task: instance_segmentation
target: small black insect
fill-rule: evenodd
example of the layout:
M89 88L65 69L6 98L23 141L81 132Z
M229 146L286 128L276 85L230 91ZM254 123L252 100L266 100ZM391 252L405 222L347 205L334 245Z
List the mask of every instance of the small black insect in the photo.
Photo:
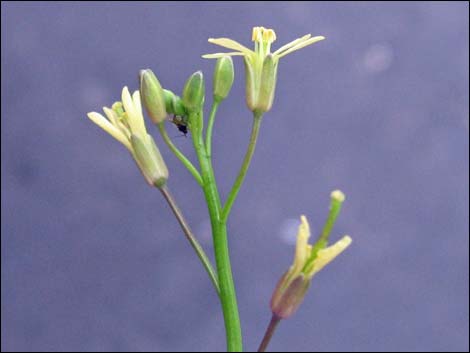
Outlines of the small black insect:
M188 135L188 130L186 125L177 125L178 130L183 133L186 138L187 133Z
M173 117L171 120L172 123L175 124L175 125L180 132L184 134L185 138L188 133L187 123L186 122L184 117L180 116L173 115Z

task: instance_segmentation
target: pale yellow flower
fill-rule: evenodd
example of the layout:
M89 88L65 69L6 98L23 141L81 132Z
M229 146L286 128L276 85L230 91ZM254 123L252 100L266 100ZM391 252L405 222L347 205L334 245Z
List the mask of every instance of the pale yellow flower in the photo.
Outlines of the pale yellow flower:
M201 57L210 59L219 58L225 56L244 56L246 72L246 97L248 107L254 112L258 112L262 113L270 110L273 102L277 77L277 68L279 59L293 52L326 38L322 36L318 36L312 37L310 33L290 42L271 53L271 44L277 39L274 30L261 27L253 27L252 40L254 43L254 50L251 50L239 43L229 38L210 38L208 42L236 51L225 53L206 54Z
M131 97L131 95L127 87L124 87L122 91L122 106L124 110L118 117L118 113L114 110L107 107L102 107L106 117L99 113L95 112L91 112L87 114L90 119L99 126L120 142L132 153L131 139L131 135L135 135L140 138L142 138L148 134L145 126L139 91L135 91Z
M272 54L274 60L278 60L283 57L291 53L314 43L325 39L325 36L318 36L312 37L311 34L307 34L288 43L271 53L271 44L277 39L274 30L261 27L254 27L252 33L252 40L255 44L254 50L251 50L234 40L227 38L209 38L208 42L230 49L235 50L234 52L210 54L206 54L201 57L211 59L226 56L238 56L236 55L251 57L253 61L258 60L262 62L268 54Z
M147 132L144 121L139 90L131 95L127 87L124 87L121 94L122 102L117 102L113 104L112 108L104 107L103 109L106 117L99 113L95 112L91 112L87 114L90 119L126 147L132 155L140 169L146 180L149 184L160 187L165 183L168 177L168 171L164 161L152 137Z

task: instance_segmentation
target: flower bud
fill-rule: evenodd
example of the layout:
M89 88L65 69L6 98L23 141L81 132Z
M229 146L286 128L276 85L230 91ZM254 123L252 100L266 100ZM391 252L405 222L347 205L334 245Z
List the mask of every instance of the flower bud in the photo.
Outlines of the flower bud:
M180 97L176 95L171 91L166 89L163 89L164 96L165 102L166 110L168 114L173 114L177 116L183 116L187 115L182 101Z
M131 142L134 158L148 184L152 186L161 187L165 184L168 178L168 170L164 161L152 137L148 134L141 139L135 135L131 135Z
M310 285L310 280L306 278L303 274L299 274L296 278L292 279L288 271L280 280L273 294L270 305L272 313L283 320L294 314L302 302L307 291Z
M143 103L144 106L153 123L158 124L164 121L167 115L163 90L158 80L154 74L150 69L140 70L140 91Z
M201 71L197 71L188 79L183 90L182 98L183 104L188 113L192 113L201 110L204 103L205 89L203 75Z
M214 70L213 83L213 92L215 100L221 101L227 97L230 91L234 81L234 68L232 58L229 56L225 56L218 59Z

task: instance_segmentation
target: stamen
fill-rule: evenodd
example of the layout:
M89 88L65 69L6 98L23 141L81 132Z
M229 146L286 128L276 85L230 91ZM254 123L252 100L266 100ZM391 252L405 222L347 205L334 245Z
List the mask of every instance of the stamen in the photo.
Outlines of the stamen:
M270 29L266 29L263 33L263 41L266 42L271 43L275 41L276 39L276 35L274 31L275 30Z

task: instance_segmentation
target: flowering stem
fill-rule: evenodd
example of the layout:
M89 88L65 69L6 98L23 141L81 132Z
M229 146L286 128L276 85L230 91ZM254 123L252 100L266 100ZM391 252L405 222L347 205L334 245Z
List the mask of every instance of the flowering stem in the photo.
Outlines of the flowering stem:
M184 155L173 143L170 138L165 128L164 122L157 124L163 139L170 149L183 164L193 176L201 187L203 186L202 178L199 172L194 166Z
M231 268L227 236L226 222L221 220L220 215L221 207L220 198L214 176L211 160L207 152L202 135L202 112L190 116L190 121L194 122L191 132L194 145L200 164L203 182L203 189L207 204L211 222L213 237L215 256L220 288L220 299L223 313L226 332L227 350L230 352L238 352L242 351L242 337L236 295Z
M280 322L281 318L280 318L274 314L273 314L270 322L264 336L262 341L258 349L258 352L264 352L266 349L275 331L275 330Z
M206 135L206 147L209 158L211 158L211 152L212 134L215 117L218 107L221 101L215 98L214 99L209 118Z
M254 113L253 125L249 143L241 168L233 186L229 194L221 214L221 220L225 223L227 219L234 202L235 202L237 196L243 182L249 167L252 157L254 153L261 123L262 117L262 113Z
M187 239L188 240L198 256L207 272L211 280L218 295L220 296L220 292L217 275L211 264L211 262L207 256L191 230L188 224L176 202L174 198L166 185L162 186L159 189L164 197L168 203L179 223Z

